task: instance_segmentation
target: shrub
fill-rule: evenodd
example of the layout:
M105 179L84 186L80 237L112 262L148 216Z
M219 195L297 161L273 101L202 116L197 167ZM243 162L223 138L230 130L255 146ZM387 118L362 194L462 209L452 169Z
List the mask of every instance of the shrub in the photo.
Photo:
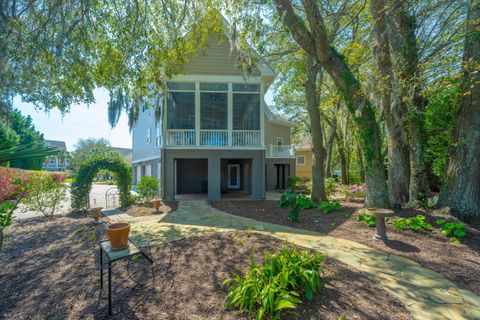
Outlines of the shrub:
M466 236L466 229L464 224L463 223L453 222L448 222L445 220L441 219L436 221L437 224L441 226L441 233L445 235L446 236L452 236L449 241L451 241L458 244L461 242L460 238L462 238Z
M360 221L364 221L367 226L371 228L375 227L376 225L376 219L374 216L366 214L359 214L357 217L357 221L362 222Z
M137 185L137 192L140 196L146 203L150 203L158 192L159 190L159 182L157 178L152 176L142 176L140 180Z
M66 199L67 185L64 184L64 180L66 179L66 175L58 174L50 174L37 172L32 175L29 180L27 186L28 196L25 198L24 202L29 210L34 211L38 211L47 216L53 216L57 209L61 208L60 202Z
M229 291L226 297L226 307L236 307L250 316L255 315L257 320L262 319L267 316L277 320L280 316L282 311L287 308L295 308L300 301L301 295L311 302L314 294L322 289L324 284L321 278L321 265L325 257L320 253L313 253L306 251L298 251L290 246L284 246L279 253L275 254L264 253L263 265L255 266L252 253L250 264L250 271L243 276L237 275L224 281Z
M365 195L366 189L365 185L342 185L340 188L340 192L342 196L346 201L350 201L354 199L361 199L365 198Z
M325 179L324 183L325 187L325 193L327 197L328 198L329 198L333 195L336 190L336 182L334 178L332 177L328 177L330 178Z
M338 210L342 207L337 199L334 199L332 202L324 201L317 207L325 214L327 214L330 212L336 210Z
M417 215L417 216L409 218L399 218L394 220L393 223L394 227L398 230L404 230L409 229L413 231L417 232L421 230L430 231L432 230L432 225L428 223L425 222L425 216L421 215Z
M289 177L288 178L288 187L298 193L309 194L311 193L312 183L310 178L304 177L291 176Z
M299 194L289 188L284 192L282 194L279 202L281 207L290 209L288 216L292 221L298 221L299 215L300 210L304 209L308 209L316 207L315 203L312 199L305 195Z

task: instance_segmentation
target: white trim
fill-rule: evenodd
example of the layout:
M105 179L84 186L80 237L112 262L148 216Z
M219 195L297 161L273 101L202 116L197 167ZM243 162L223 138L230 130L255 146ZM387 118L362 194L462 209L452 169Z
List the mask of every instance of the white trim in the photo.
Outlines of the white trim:
M195 144L198 145L200 144L200 138L201 118L200 120L201 114L201 109L200 102L201 104L200 93L200 84L197 80L197 82L195 82L195 102L194 100L195 106Z
M186 149L193 150L191 149L202 150L265 150L265 148L263 147L248 147L250 146L242 147L236 146L232 147L218 146L219 147L211 146L165 146L164 149Z
M260 86L260 107L259 105L260 111L260 132L261 146L265 148L265 110L264 91L264 87L263 82Z
M240 75L236 76L214 75L189 75L182 74L178 75L171 76L173 77L167 81L172 82L194 82L199 81L197 82L218 83L226 83L230 82L234 83L251 84L258 84L262 83L262 78L258 76L250 76L244 77Z
M230 148L232 146L232 142L233 122L233 96L232 83L228 83L228 87L227 106L227 120L228 140L228 144Z
M135 160L132 160L132 164L136 164L142 162L153 160L160 159L160 155L155 155L157 156L153 156L139 159Z
M228 171L227 169L228 175L228 188L231 189L240 189L240 164L228 164ZM231 170L233 167L237 168L236 175L236 183L237 184L233 185L230 183L231 179Z
M305 165L305 156L303 155L299 155L301 156L296 156L296 165L303 166ZM298 164L298 160L299 158L303 158L303 164L299 163Z

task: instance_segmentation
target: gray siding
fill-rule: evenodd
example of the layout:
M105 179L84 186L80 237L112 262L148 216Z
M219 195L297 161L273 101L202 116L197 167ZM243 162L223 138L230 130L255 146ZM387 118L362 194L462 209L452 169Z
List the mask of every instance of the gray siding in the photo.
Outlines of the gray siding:
M295 158L286 159L274 158L268 158L265 160L266 166L265 164L266 176L266 191L272 191L276 189L277 175L276 164L287 164L290 166L289 171L289 175L285 172L285 185L287 182L288 176L295 176Z
M290 132L290 128L285 126L269 122L266 116L265 118L265 145L267 146L271 144L276 145L277 143L277 137L282 137L284 141L284 145L290 145L291 143Z
M214 34L210 38L204 51L199 52L196 56L192 57L188 63L184 67L184 74L207 75L242 75L242 73L236 66L236 61L238 54L230 54L230 45L229 40L225 35ZM251 74L256 76L260 75L260 71L256 70Z
M133 137L133 149L132 160L133 162L148 158L160 157L160 146L156 146L156 128L158 124L160 127L160 122L157 124L155 120L154 112L155 111L151 108L144 110L140 109L139 118L133 129L132 135ZM147 130L150 129L151 133L151 138L150 142L147 142ZM160 132L161 135L161 129Z

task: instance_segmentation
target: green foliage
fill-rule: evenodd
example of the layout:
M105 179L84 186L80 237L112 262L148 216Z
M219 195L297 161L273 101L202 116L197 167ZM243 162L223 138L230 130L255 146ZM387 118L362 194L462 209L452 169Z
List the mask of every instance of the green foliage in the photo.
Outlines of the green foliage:
M342 207L337 199L334 199L332 202L324 201L317 207L325 214L327 214L331 212L331 211L338 210Z
M158 192L159 190L159 181L156 177L152 176L142 176L136 187L136 190L138 194L139 194L143 201L150 203Z
M333 195L336 190L336 182L334 178L332 177L328 177L330 178L325 179L325 193L327 197L328 198L329 198Z
M357 217L357 221L362 222L360 221L364 221L367 226L371 228L375 227L376 225L376 219L374 216L366 214L359 214Z
M232 278L228 278L224 283L228 288L229 292L226 297L226 308L237 307L241 312L245 312L250 316L255 315L257 320L267 317L274 319L278 319L285 308L296 308L302 295L309 301L313 300L313 295L323 289L323 282L321 278L321 265L325 258L320 252L313 253L306 251L298 251L290 246L284 246L279 253L275 254L264 253L263 265L257 267L254 262L252 253L249 272L243 276L237 275Z
M29 179L27 186L28 196L23 200L29 210L41 212L45 216L53 216L56 210L61 208L60 202L66 199L66 195L68 186L63 182L65 178L59 178L55 175L39 172L35 172Z
M75 150L72 154L71 164L75 169L83 162L89 159L101 156L109 157L107 156L116 157L120 157L119 153L113 149L108 141L104 138L88 138L86 139L81 139L77 142L75 146Z
M305 195L296 193L296 192L289 188L282 193L279 203L281 208L286 208L290 209L288 216L292 221L298 221L299 217L299 212L303 209L310 209L316 207L315 203L312 199Z
M116 180L119 191L121 206L127 206L129 203L132 175L131 174L131 167L122 159L118 157L99 156L87 160L79 165L71 187L72 203L72 208L75 210L83 210L87 207L89 195L94 177L98 170L107 169L115 173L116 173Z
M291 176L289 177L288 178L288 188L290 188L296 192L298 193L311 194L312 182L310 178L304 177Z
M465 224L457 222L448 222L444 219L440 219L435 222L440 226L441 226L441 233L445 235L446 236L452 236L449 241L451 241L458 244L462 241L459 239L465 237L467 232L466 229Z
M433 173L442 181L443 181L447 164L449 159L449 149L454 142L454 137L455 121L457 112L456 103L459 90L457 84L444 86L441 85L436 89L428 93L429 102L425 110L425 126L427 134L426 149L426 160L431 166ZM432 88L437 88L437 86L432 86Z
M432 230L432 225L428 223L425 222L426 218L425 216L421 215L417 215L417 216L409 218L398 218L393 221L393 226L398 230L404 230L409 229L413 231L417 232L421 230L430 231Z

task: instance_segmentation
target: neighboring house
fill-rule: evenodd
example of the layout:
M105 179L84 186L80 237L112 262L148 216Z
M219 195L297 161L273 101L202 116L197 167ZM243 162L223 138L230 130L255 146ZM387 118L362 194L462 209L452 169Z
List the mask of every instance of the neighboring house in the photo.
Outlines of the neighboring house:
M296 168L295 175L299 177L303 177L312 178L312 164L313 154L312 150L311 139L309 135L303 135L298 143L295 144Z
M118 152L123 159L129 164L132 164L132 159L133 153L132 149L128 148L111 147L114 151Z
M67 150L66 145L64 141L45 140L45 144L50 147L54 147L62 151L59 154L50 156L47 157L42 166L42 170L51 171L64 171L68 168L70 164L67 155Z
M270 111L264 101L264 95L275 78L275 71L260 59L256 68L250 76L245 77L236 66L236 55L230 52L229 40L225 35L221 35L223 42L217 43L218 35L212 35L206 49L193 58L185 65L184 74L173 76L166 84L166 96L164 96L160 122L155 121L154 110L145 107L140 112L139 119L133 129L133 184L135 185L143 175L153 175L161 180L161 197L172 198L179 194L200 193L208 193L208 200L217 200L227 193L241 193L248 194L254 199L264 199L266 190L285 189L287 182L287 178L295 173L295 160L290 138L290 126L288 122Z

